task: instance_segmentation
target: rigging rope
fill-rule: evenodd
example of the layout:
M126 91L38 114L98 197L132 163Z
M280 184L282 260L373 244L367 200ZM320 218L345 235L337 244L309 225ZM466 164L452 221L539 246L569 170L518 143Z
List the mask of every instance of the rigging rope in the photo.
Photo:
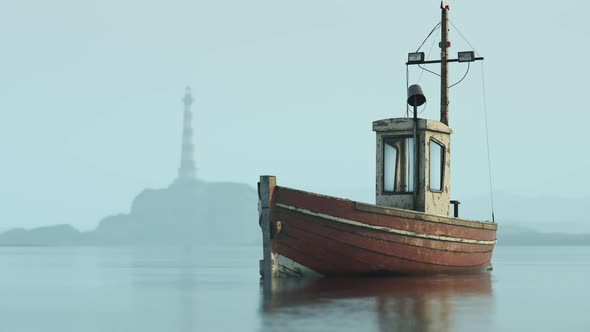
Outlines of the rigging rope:
M416 54L422 47L430 37L433 33L439 29L441 25L439 21L432 29L417 49ZM409 67L410 66L406 65L406 93L409 87ZM418 82L419 83L422 76L423 71L427 71L436 75L440 76L440 75L427 69L422 67L423 66L418 65L422 70L419 77ZM409 117L410 115L409 105L405 102L406 110L406 117ZM436 39L433 39L433 43L431 45L428 55L429 56L433 48Z
M418 67L422 69L422 70L420 73L417 83L419 84L421 80L422 75L424 71L427 71L440 77L440 75L423 67L419 64L418 63ZM437 38L433 38L431 46L429 51L427 55L426 54L426 59L428 59L429 58ZM436 30L434 31L437 31L440 26L440 24Z
M495 215L492 174L491 163L491 157L489 139L489 132L487 116L487 105L485 83L484 66L482 60L481 65L482 91L483 97L483 106L485 126L488 169L490 197L492 222L495 222ZM477 55L481 56L474 47L454 24L449 18L449 23L454 27L459 34ZM415 52L418 52L428 39L441 25L440 21L430 32ZM460 80L449 87L450 88L462 82L469 72L470 64L468 61L468 67L464 75ZM423 72L426 71L438 76L440 75L423 67L418 65L422 70L418 82L420 81ZM406 66L406 92L409 85L409 69L407 64ZM406 116L409 117L409 107L406 102ZM434 43L436 40L435 38L430 48L429 55L432 50ZM422 112L426 110L426 104L425 106Z
M482 87L483 101L483 105L485 124L486 141L487 149L488 168L490 196L491 206L492 222L495 222L494 207L494 199L493 192L492 179L491 158L490 153L489 134L487 116L487 109L486 96L485 83L484 68L483 61L481 61L481 67Z
M453 87L454 86L458 85L460 83L464 80L468 73L470 68L470 62L467 62L467 64L468 66L466 71L463 77L457 82L453 84L448 87L449 89Z
M439 23L436 24L424 40L421 44L417 49L416 52L416 54L428 39L441 25L440 21Z
M430 73L440 77L440 74L439 74L428 69L423 67L419 64L418 63L418 67L422 69L422 70L421 74L424 71L426 71Z
M482 60L481 62L481 74L482 84L483 106L485 126L486 140L487 156L488 166L489 186L490 194L491 212L492 222L496 223L495 222L493 186L492 175L491 161L491 157L489 139L489 132L487 116L487 105L485 83L484 65ZM481 56L465 36L461 33L460 29L455 26L453 22L449 18L449 23L453 26L458 33L478 56Z
M481 56L469 41L461 32L454 24L449 18L449 23L456 29L459 34L467 43L475 53L479 56Z

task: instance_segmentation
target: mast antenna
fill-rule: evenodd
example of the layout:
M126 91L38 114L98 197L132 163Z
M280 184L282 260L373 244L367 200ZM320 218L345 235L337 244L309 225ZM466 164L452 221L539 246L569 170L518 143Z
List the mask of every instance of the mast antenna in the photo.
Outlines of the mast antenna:
M422 44L416 52L408 53L408 60L405 66L413 65L417 65L424 70L439 76L441 81L440 87L441 91L440 98L440 122L448 126L449 124L449 109L448 111L449 101L448 64L452 62L464 63L467 62L468 66L466 74L460 81L450 86L451 87L461 82L466 75L469 70L469 62L484 60L484 57L475 57L475 51L459 51L457 58L449 59L447 50L451 47L451 43L448 39L448 17L449 5L444 5L441 0L441 20L440 24L441 32L441 42L438 44L441 49L440 60L429 60L425 59L425 53L420 51ZM427 64L441 64L441 71L440 75L426 69L421 66ZM409 85L409 74L407 68L406 73L406 85ZM434 32L438 25L430 32Z

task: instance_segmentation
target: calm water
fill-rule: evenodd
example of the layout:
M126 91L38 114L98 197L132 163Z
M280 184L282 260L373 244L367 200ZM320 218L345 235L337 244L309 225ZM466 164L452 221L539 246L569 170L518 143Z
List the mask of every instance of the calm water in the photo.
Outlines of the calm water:
M326 279L314 282L288 282L266 290L259 284L258 261L262 251L257 247L168 249L26 248L0 248L0 331L77 331L295 331L512 331L525 330L548 331L588 331L590 327L590 285L590 247L500 247L495 250L493 273L476 276L421 278Z

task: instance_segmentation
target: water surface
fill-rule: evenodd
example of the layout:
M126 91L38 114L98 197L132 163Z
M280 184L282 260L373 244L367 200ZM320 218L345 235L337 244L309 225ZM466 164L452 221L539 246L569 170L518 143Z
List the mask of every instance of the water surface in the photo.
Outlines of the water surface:
M0 248L0 297L1 331L142 331L417 331L508 331L525 330L548 331L585 331L590 325L590 307L587 303L590 293L587 279L590 274L590 247L506 247L498 246L494 255L494 270L491 274L410 278L325 279L314 281L284 281L270 289L261 286L258 274L258 261L262 251L257 247L208 248L107 249L103 248L40 248L10 247Z

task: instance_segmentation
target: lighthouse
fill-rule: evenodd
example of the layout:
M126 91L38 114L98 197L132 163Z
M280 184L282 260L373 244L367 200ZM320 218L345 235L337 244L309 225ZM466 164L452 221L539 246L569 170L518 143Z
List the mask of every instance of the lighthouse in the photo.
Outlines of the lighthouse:
M195 150L195 146L193 142L193 136L194 136L192 123L193 119L193 115L191 107L194 101L190 87L187 86L182 101L184 105L182 138L181 143L181 158L177 181L181 182L194 180L196 176Z

